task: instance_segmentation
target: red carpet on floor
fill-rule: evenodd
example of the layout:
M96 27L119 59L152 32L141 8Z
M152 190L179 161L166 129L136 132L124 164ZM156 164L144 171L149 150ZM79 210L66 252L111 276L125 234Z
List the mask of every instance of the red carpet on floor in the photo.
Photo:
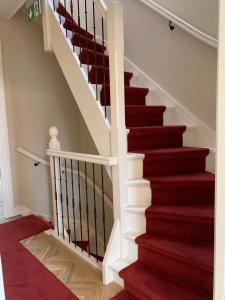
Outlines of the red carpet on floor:
M206 158L209 153L209 149L192 147L184 147L183 142L183 135L187 129L185 124L181 125L169 126L164 124L164 113L167 107L160 105L146 105L146 97L150 92L148 88L132 87L131 82L133 74L129 72L124 72L125 94L125 114L126 125L129 130L128 139L128 151L145 154L143 170L144 178L150 181L151 189L151 206L146 211L146 233L135 240L138 246L138 261L119 272L125 284L125 290L112 299L117 300L195 300L212 299L213 281L214 199L215 181L215 175L206 171ZM72 44L81 48L80 60L84 64L90 64L89 80L93 84L105 84L100 93L100 100L102 105L110 105L110 98L109 57L105 52L105 48L98 44L95 47L92 34L77 26L78 22L72 20L70 13L61 5L56 12L66 17L63 27L73 32ZM106 70L102 67L104 63ZM97 50L96 54L93 49Z
M52 228L51 225L40 218L32 215L11 222L5 223L0 225L0 251L2 259L3 273L5 288L6 300L74 300L78 299L51 273L29 252L21 245L19 241Z

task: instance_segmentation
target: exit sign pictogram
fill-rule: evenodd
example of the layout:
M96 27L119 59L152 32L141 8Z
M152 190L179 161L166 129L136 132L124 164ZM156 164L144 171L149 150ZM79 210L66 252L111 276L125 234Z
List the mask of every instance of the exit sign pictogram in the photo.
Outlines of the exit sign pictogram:
M36 0L28 7L27 12L28 10L28 21L31 22L41 14L41 7L40 0Z

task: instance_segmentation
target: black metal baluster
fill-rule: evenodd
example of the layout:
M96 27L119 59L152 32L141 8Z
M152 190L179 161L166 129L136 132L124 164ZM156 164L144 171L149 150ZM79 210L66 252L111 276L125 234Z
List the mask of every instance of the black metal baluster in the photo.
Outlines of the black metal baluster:
M53 6L54 12L56 10L55 1L56 0L53 0Z
M68 183L67 172L67 160L65 157L64 161L65 165L65 174L66 190L66 198L67 214L67 231L69 235L69 242L71 241L70 234L71 236L70 223L69 207L68 187Z
M73 216L73 220L74 234L74 238L75 248L76 246L76 221L75 208L75 204L74 189L74 185L73 172L74 174L73 169L73 162L71 158L71 174L72 190L72 200Z
M86 29L85 27L86 31L86 48L88 51L89 47L88 31L88 18L87 5L87 1L85 0L85 25ZM88 83L90 82L89 77L89 53L87 50L87 65L88 79Z
M80 31L81 27L80 16L80 2L81 1L77 0L78 17L78 32L79 30L78 36L79 48L80 50L79 57L81 57L81 49L80 34L81 36ZM80 58L80 65L82 68L82 63Z
M88 244L88 251L90 257L90 236L89 221L89 211L88 196L88 191L87 176L87 164L85 161L85 186L86 202L86 212L87 228Z
M66 0L64 0L65 16L64 16L66 20L67 17L67 7ZM66 27L66 38L68 35L68 31Z
M92 166L93 176L93 190L94 206L94 218L95 234L95 242L96 254L95 252L96 256L96 260L98 261L98 248L97 231L97 217L96 200L96 195L95 184L96 186L95 179L95 166L93 162Z
M96 88L96 100L98 100L98 82L97 67L97 60L96 45L96 29L95 14L95 4L93 0L93 24L94 40L94 54L95 72Z
M59 163L60 179L60 189L61 205L61 211L62 225L62 229L63 239L65 238L64 229L64 214L63 203L63 199L62 184L62 173L61 164L61 160L59 157Z
M103 235L104 247L104 251L106 251L106 231L105 216L105 199L104 184L104 179L103 166L101 166L101 170L102 186L102 209L103 225Z
M59 14L59 18L60 26L62 24L62 20L60 12ZM58 2L58 6L59 8L61 4L60 0Z
M74 13L73 4L73 0L71 0L70 3L71 14L72 20L72 39L73 41L74 29ZM73 53L75 51L75 47L73 43L72 42L73 48Z
M79 209L80 225L80 229L81 241L83 241L83 235L82 220L82 211L81 196L81 188L80 173L80 165L79 161L77 161L78 177L78 186L79 202Z
M102 37L103 53L103 83L104 99L104 103L105 119L107 116L106 99L106 74L105 57L104 53L105 51L105 44L104 27L104 20L102 17Z
M55 195L55 200L56 216L56 222L58 237L59 235L59 231L58 216L58 199L57 188L56 179L57 181L56 177L56 173L55 162L55 157L53 157L54 173L54 179Z

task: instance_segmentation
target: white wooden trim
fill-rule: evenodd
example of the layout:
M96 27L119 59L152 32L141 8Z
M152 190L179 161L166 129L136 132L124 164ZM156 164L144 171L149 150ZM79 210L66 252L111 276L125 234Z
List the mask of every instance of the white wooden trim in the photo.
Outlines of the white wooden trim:
M75 160L97 164L108 166L113 166L117 164L117 158L115 157L109 157L97 155L84 154L80 153L67 152L63 151L61 151L49 150L51 149L47 150L47 155L52 156L63 158L65 158Z
M152 9L156 12L160 14L162 16L173 22L173 23L181 28L202 42L203 42L209 46L214 47L212 48L217 48L218 44L218 40L195 27L189 23L180 18L154 1L152 0L138 0L141 2Z
M3 273L2 266L1 255L0 258L0 298L1 300L5 300L5 292L4 288Z
M225 110L225 87L224 83L225 73L225 0L220 0L219 9L220 16L219 19L219 45L218 72L217 109L217 144L216 167L216 188L215 211L215 248L214 255L215 253L214 266L214 300L225 300L225 223L224 219L225 213L225 203L224 199L225 191L225 186L224 182L225 174L225 162L224 158L225 154L225 120L224 116Z
M38 162L43 165L47 167L50 167L50 165L49 161L45 160L30 152L20 147L18 147L17 146L16 151L21 154L25 157L35 162ZM112 201L106 193L105 196L105 200L108 206L113 209L113 205ZM96 192L100 195L102 195L102 188L98 185L95 182L95 186ZM87 182L93 189L93 182L92 178L88 177L87 178ZM86 177L84 173L81 169L80 171L80 176L85 180ZM78 171L77 170L73 170L73 173L74 175L78 175ZM70 172L72 171L70 168L67 168L67 171ZM19 207L19 212L21 209L21 207ZM49 216L44 216L47 218L49 218ZM18 212L17 210L17 214L19 214ZM61 169L64 170L64 168Z
M2 53L1 40L0 43L0 166L1 170L2 188L3 193L4 213L5 217L8 218L14 216L14 198L13 191L12 176L10 156L9 137L8 135L7 116L5 92L3 74L3 66Z

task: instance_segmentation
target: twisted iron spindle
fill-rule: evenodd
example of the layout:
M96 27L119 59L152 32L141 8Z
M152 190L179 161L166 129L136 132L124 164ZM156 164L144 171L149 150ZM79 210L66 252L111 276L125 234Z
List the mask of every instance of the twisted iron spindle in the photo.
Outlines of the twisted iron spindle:
M103 53L102 52L103 56L103 83L104 99L104 106L105 118L107 117L107 113L106 98L106 74L105 57L104 53L105 51L105 44L104 27L104 20L102 17L102 39L103 51L102 49Z
M66 191L66 199L67 215L67 231L69 235L69 243L71 240L70 235L71 237L70 222L69 207L68 187L68 183L67 172L67 160L65 157L64 161L65 165L65 175Z
M94 219L95 235L95 241L96 255L96 259L98 262L98 248L97 231L97 217L96 200L96 191L95 187L96 183L95 178L95 166L93 162L92 166L93 178L93 190L94 206Z
M78 17L78 29L79 27L78 31L79 29L78 36L79 48L80 50L79 57L81 57L81 46L80 37L81 33L80 35L81 28L80 13L80 1L78 0L77 1ZM80 58L80 67L82 67L82 63Z
M56 10L55 0L53 0L53 8L55 12Z
M67 17L67 7L66 0L64 0L65 16L64 16L66 20ZM66 26L66 37L68 37L68 31Z
M90 236L89 221L89 211L88 196L88 191L87 176L87 164L85 161L85 187L86 203L86 212L87 228L88 244L88 251L90 257Z
M60 179L60 190L61 206L61 211L62 225L62 229L63 239L65 239L64 228L64 215L63 200L62 184L62 173L61 164L61 160L59 157L59 163Z
M57 191L56 176L56 172L55 161L55 157L53 157L54 173L54 179L55 195L55 199L56 215L56 222L58 237L59 235L59 229L58 214L58 195Z
M83 241L83 235L82 220L82 211L81 196L81 188L80 173L80 164L78 160L77 162L78 178L78 186L79 202L79 209L80 225L80 231L81 241Z
M86 37L86 42L87 58L87 65L88 79L88 83L90 82L89 77L89 51L88 53L89 45L88 30L88 16L87 5L87 1L85 0L85 21Z
M74 13L73 4L73 0L71 0L70 3L70 8L72 20L72 39L73 41L74 29ZM73 49L73 53L75 51L75 47L73 43L72 42Z
M93 24L94 40L94 57L95 69L95 73L96 89L96 100L98 100L98 83L97 66L97 61L96 40L96 30L95 13L95 4L93 0Z
M106 229L105 214L105 199L104 184L104 175L103 166L101 166L101 171L102 187L102 210L103 226L103 235L104 247L104 251L106 251Z
M76 221L75 206L74 188L74 184L73 173L74 173L73 168L73 162L71 158L71 175L72 191L72 204L73 216L73 220L74 234L74 238L75 248L76 246Z
M59 18L60 26L62 24L62 20L60 12L59 14ZM61 4L60 0L58 2L58 6L59 8Z

